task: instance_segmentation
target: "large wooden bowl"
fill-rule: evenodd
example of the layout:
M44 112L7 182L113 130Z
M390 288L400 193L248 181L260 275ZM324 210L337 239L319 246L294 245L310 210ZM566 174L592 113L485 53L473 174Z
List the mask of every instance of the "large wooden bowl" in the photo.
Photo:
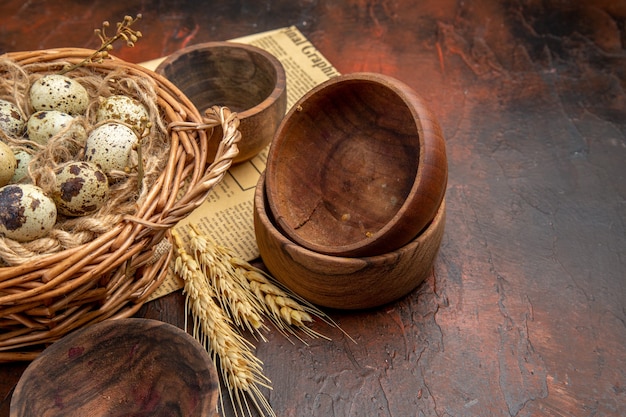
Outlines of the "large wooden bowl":
M379 74L355 73L336 77L315 88L307 94L290 110L277 130L267 161L267 191L270 208L278 224L286 234L301 245L317 252L345 256L369 256L393 251L412 240L432 221L443 199L447 182L447 164L444 139L439 124L422 100L411 88L396 79Z
M218 374L210 356L199 342L179 328L159 321L145 319L130 318L115 320L108 320L74 332L54 343L29 365L17 384L11 401L10 417L62 417L105 416L114 417L133 416L170 417L179 416L216 417L219 388Z
M242 138L239 144L239 154L234 158L234 162L242 162L255 156L271 142L276 129L286 112L287 100L285 71L279 60L271 54L255 46L230 42L207 42L184 48L172 54L157 67L155 71L163 75L181 90L201 112L215 105L224 106L237 113L240 123L239 128Z
M440 206L433 220L418 237L399 249L377 256L359 258L332 256L312 251L294 242L284 235L276 225L267 205L265 190L265 178L262 174L256 188L254 202L254 223L257 242L264 263L273 276L292 290L314 304L337 309L360 309L377 307L401 298L417 287L431 272L444 233L445 217L445 199Z

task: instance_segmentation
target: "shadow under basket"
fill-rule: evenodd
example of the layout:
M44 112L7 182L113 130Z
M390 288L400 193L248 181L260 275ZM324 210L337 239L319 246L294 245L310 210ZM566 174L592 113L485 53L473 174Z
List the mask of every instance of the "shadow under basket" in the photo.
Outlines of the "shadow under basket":
M73 330L106 320L132 316L144 304L165 279L171 254L168 231L206 200L208 193L224 176L238 152L237 143L240 138L238 117L225 107L214 107L204 117L184 94L164 77L139 65L112 57L101 62L88 63L81 67L82 74L109 78L112 73L119 74L119 82L132 77L152 86L155 96L154 104L163 128L163 167L155 173L150 181L145 178L133 212L122 214L84 243L44 253L37 253L25 262L11 262L4 258L0 270L0 362L32 360L49 344L56 341ZM95 51L79 48L60 49L10 53L0 56L0 60L17 64L31 77L57 72L69 65L80 63ZM213 160L206 160L210 137L214 127L220 127L223 133L218 151ZM16 243L2 239L3 250ZM5 67L0 67L1 77L11 76ZM75 72L65 74L73 78Z

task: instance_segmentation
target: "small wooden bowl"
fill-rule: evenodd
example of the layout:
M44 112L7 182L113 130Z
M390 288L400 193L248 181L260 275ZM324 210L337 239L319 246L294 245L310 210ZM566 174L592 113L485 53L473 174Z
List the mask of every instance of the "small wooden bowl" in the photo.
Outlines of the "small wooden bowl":
M270 143L277 127L285 114L287 103L285 70L279 60L271 54L255 46L230 42L208 42L194 45L175 52L162 62L154 71L164 76L180 89L202 113L214 105L224 106L237 113L240 120L239 129L243 137L238 145L239 153L234 159L235 163L247 160L255 156ZM215 147L219 141L211 140Z
M434 218L444 197L447 181L447 163L444 139L438 122L423 102L412 89L400 81L380 74L356 73L336 77L318 86L302 97L287 114L278 128L268 155L266 174L268 203L277 223L286 235L301 245L316 252L344 256L368 256L391 252L413 240Z
M175 326L154 320L133 318L109 320L75 331L49 346L42 354L29 365L18 382L11 400L10 417L44 416L48 417L97 416L180 416L217 417L217 405L219 389L218 375L210 355L194 338Z
M377 307L401 298L413 290L430 274L443 237L445 221L445 199L440 206L433 220L417 238L397 250L377 256L356 258L332 256L315 252L301 246L288 238L277 228L267 204L265 190L265 178L262 174L256 187L254 201L254 223L257 242L263 262L274 277L296 293L312 303L329 308L352 310Z

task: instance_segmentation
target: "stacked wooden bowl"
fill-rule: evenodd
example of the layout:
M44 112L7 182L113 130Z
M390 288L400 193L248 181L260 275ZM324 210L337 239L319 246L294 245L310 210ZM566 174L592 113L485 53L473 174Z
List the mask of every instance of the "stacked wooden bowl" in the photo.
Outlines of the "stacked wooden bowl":
M352 309L375 307L402 297L419 285L430 272L441 242L445 221L445 193L447 182L447 163L444 140L439 124L422 100L410 87L391 77L369 73L356 73L336 77L310 91L289 111L278 128L268 156L266 172L257 185L255 200L255 229L261 255L266 265L276 278L313 303L333 308Z

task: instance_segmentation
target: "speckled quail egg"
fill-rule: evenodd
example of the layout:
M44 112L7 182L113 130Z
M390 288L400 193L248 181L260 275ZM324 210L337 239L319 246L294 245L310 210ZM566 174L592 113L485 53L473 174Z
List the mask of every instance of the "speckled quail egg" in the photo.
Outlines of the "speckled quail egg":
M33 155L28 152L21 150L15 151L15 157L17 164L15 171L9 183L17 183L22 181L28 178L29 174L28 170L28 166L33 157Z
M57 216L57 209L52 199L45 195L42 189L32 184L11 184L0 188L0 233L11 239L21 242L26 242L46 236L55 225Z
M137 135L128 126L114 122L109 122L95 128L88 136L85 147L85 160L94 163L100 167L105 173L109 173L114 170L123 170L128 167L130 163L132 150L138 139Z
M8 101L0 99L0 129L10 136L14 137L18 137L22 135L26 123L25 118L17 105Z
M72 127L67 130L67 134L76 140L83 141L86 139L87 135L84 127L79 123L71 124L75 121L75 117L67 113L55 110L43 110L33 113L29 118L26 125L26 133L29 139L42 145L46 145L48 140L71 125Z
M48 74L34 81L30 88L29 95L33 109L36 111L45 110L56 110L74 115L79 114L84 114L89 104L89 95L85 87L75 80L67 76L56 74Z
M82 216L90 214L102 207L107 200L109 187L107 177L105 173L93 163L82 161L74 161L66 164L56 173L56 185L53 195L53 199L57 206L58 211L62 214L69 216Z
M17 165L17 161L14 154L13 150L5 143L0 141L0 186L3 186L9 183L15 172Z
M96 118L98 122L109 120L118 120L130 126L139 131L140 127L140 121L143 119L149 121L149 113L146 107L139 101L133 98L123 95L113 95L106 98L101 98L97 112Z

